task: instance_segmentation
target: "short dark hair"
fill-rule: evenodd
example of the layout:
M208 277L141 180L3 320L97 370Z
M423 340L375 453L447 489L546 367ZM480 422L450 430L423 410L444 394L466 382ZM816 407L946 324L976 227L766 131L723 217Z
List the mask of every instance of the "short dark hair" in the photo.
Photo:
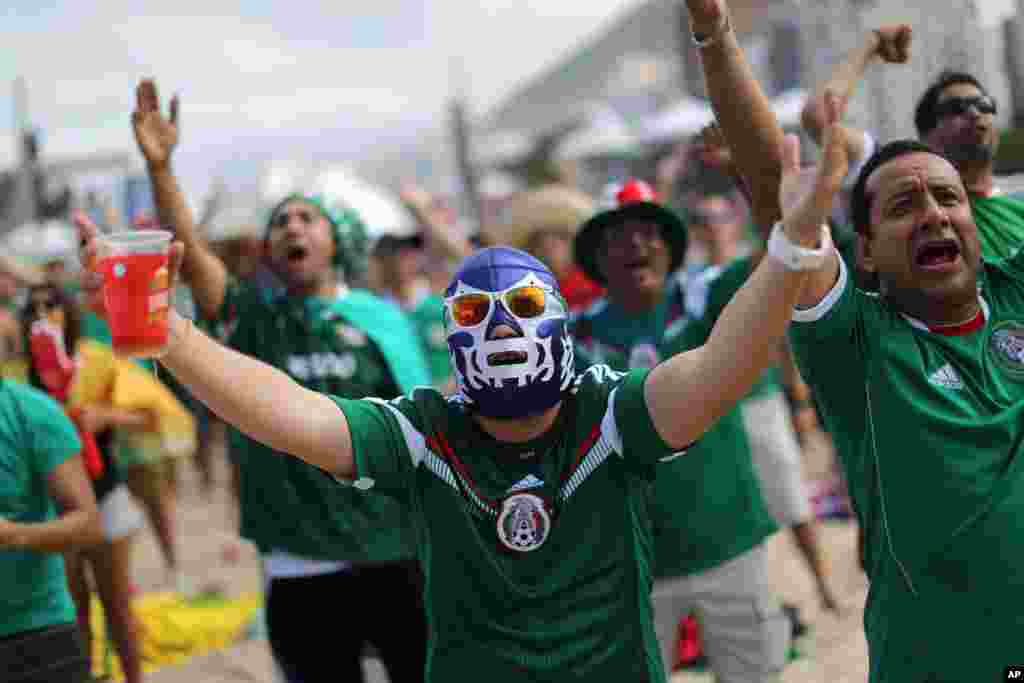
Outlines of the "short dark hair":
M915 110L914 122L919 136L924 136L937 126L938 121L935 111L942 93L948 86L965 83L975 86L982 94L988 95L987 91L975 77L965 72L945 70L936 79L925 91L919 100Z
M858 176L849 198L849 212L854 230L860 234L867 234L870 222L871 197L868 193L866 186L868 180L874 171L887 162L898 157L913 153L928 153L949 161L945 155L922 142L911 139L901 139L886 144L876 151L865 163Z

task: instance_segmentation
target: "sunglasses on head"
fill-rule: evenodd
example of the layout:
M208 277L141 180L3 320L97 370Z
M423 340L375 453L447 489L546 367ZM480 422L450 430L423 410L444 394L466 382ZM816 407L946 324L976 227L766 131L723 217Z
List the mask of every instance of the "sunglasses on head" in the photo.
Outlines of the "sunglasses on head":
M316 220L317 214L311 210L305 209L290 211L282 211L275 215L271 220L270 225L275 228L283 228L288 225L292 217L296 218L305 225L310 225Z
M564 307L556 296L539 286L529 285L509 289L502 292L491 293L485 292L476 292L457 295L449 299L448 304L452 319L459 327L474 327L486 320L496 299L501 301L508 312L517 318L525 320L538 318L548 312L557 312L564 311Z
M986 95L969 97L951 97L937 104L935 110L937 118L943 118L949 116L957 116L965 114L972 105L980 114L988 114L992 115L996 113L997 109L994 99Z

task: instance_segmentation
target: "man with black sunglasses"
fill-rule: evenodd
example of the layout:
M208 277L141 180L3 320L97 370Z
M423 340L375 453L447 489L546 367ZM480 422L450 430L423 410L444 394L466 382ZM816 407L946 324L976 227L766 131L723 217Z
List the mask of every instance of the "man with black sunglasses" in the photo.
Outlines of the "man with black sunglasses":
M991 259L1008 258L1024 241L1024 197L1002 193L994 179L994 162L998 147L999 135L995 119L998 109L996 101L972 74L948 70L941 73L922 95L915 110L914 121L920 140L948 158L959 171L967 190L985 257ZM887 63L905 63L910 58L911 28L905 24L878 28L866 34L862 45L850 52L828 79L820 84L805 106L802 118L803 127L814 140L820 140L824 118L823 101L826 91L835 93L845 102L850 98L869 64L877 58ZM875 140L868 132L849 128L849 168L847 190L851 187L864 162L875 150ZM846 218L845 210L840 209L835 213L842 219Z

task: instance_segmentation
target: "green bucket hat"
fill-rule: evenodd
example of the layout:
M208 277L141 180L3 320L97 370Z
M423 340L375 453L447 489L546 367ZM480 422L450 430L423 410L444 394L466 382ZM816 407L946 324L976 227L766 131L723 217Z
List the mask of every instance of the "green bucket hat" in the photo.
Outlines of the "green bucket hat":
M574 259L586 275L597 283L606 284L599 267L599 253L607 230L616 228L630 220L649 221L658 225L664 238L670 247L670 273L682 265L688 245L686 224L679 216L657 202L657 195L647 183L639 180L629 180L614 194L615 206L592 216L581 228L574 241Z
M287 196L277 203L269 213L266 223L267 233L269 233L271 219L290 201L303 201L316 207L325 217L332 226L335 246L333 265L344 273L348 280L357 280L366 273L369 244L369 236L365 225L357 213L353 209L338 202L334 202L319 194L308 194L294 193Z

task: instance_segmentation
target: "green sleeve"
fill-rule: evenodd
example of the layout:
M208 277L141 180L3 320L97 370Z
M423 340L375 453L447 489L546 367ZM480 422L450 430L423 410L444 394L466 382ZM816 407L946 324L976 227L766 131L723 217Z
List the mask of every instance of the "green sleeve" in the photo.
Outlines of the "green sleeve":
M425 438L406 413L414 412L411 398L403 397L388 401L373 398L356 400L331 396L343 412L348 424L356 467L356 474L353 484L358 488L369 485L402 499L411 483L413 472L426 455Z
M196 322L204 331L225 344L234 331L249 305L258 295L253 286L241 282L234 278L230 278L226 287L224 299L216 315L212 318L203 315L201 307L196 306Z
M631 463L650 465L670 459L680 453L663 441L652 422L644 394L644 384L650 371L646 369L635 369L623 375L614 392L612 414L614 425L612 432L618 438L613 438L624 460Z
M835 439L840 458L853 457L855 450L849 446L858 442L863 433L863 419L865 405L864 390L868 368L866 333L868 308L880 306L873 295L858 291L850 280L846 265L840 259L840 273L836 285L816 307L795 313L790 329L792 351L804 379L812 389L828 429Z
M1017 279L1024 279L1024 248L1018 247L1011 255L1004 259L1000 260L993 260L991 263L992 266L1003 270L1009 273Z
M59 465L80 452L83 447L75 427L59 404L44 393L27 386L7 383L14 393L15 409L21 413L25 422L23 426L35 466L42 476L47 476Z

